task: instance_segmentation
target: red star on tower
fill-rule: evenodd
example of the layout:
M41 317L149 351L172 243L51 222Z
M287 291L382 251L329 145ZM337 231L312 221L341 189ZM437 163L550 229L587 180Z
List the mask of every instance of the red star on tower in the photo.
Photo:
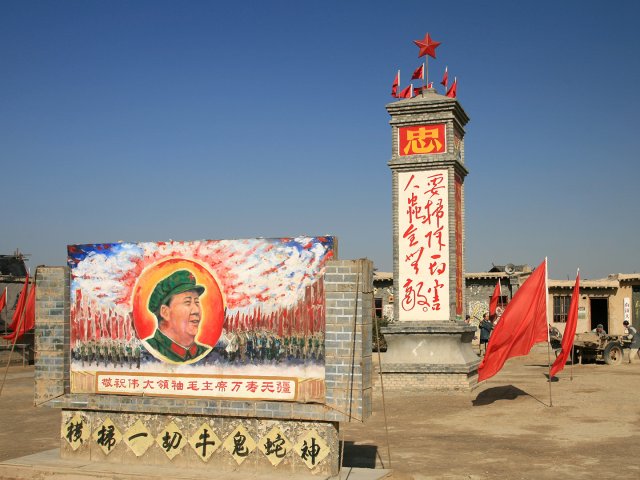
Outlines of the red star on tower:
M433 41L427 32L423 40L415 40L414 42L419 48L419 57L423 56L428 55L435 59L436 57L435 53L435 49L442 43Z

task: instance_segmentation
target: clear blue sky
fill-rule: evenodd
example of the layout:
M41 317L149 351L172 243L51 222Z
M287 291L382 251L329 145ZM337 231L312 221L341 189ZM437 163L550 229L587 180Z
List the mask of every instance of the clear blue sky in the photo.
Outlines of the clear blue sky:
M67 244L119 241L184 240L331 234L339 236L341 258L370 257L381 271L392 269L390 131L385 106L396 69L401 68L404 85L420 62L413 41L428 32L442 43L430 65L432 79L439 80L446 64L459 81L458 99L471 118L466 135L466 271L480 271L506 262L536 264L548 255L552 278L573 277L578 266L585 278L599 278L609 273L640 271L640 220L638 216L640 71L637 1L549 1L527 2L251 1L239 2L161 1L4 1L0 5L0 180L1 189L0 254L18 249L31 254L29 265L64 265Z

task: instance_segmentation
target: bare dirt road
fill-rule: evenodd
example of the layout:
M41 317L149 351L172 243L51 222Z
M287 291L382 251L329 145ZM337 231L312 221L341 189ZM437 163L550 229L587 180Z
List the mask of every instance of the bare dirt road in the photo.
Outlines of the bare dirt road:
M551 395L553 406L549 407L549 385L546 380L547 364L546 346L538 345L530 355L509 360L503 370L470 393L462 394L386 394L386 404L393 479L413 478L474 479L494 478L517 479L640 479L640 364L611 366L603 364L575 365L570 381L570 365L558 374L558 380L552 383ZM376 451L376 466L389 467L381 397L378 393L375 398L374 416L364 425L351 424L342 429L342 434L350 451L344 461L360 466L372 466L372 452Z
M640 479L640 364L612 366L602 364L576 366L573 371L573 380L569 380L569 366L559 374L559 380L552 383L553 406L549 407L549 385L546 380L546 348L537 347L531 355L510 360L499 374L469 393L386 393L386 402L391 460L389 464L380 390L375 393L374 415L364 424L341 424L341 436L345 442L345 466L391 468L393 479L574 479ZM59 445L60 413L55 410L33 407L33 367L11 367L8 379L0 398L0 461L53 448Z

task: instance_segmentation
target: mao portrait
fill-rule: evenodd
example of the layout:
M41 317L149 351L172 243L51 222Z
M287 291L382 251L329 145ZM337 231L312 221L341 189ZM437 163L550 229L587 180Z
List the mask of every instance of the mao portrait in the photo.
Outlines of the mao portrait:
M189 270L178 270L158 282L150 295L148 303L148 310L155 315L157 322L157 328L151 337L145 339L147 346L164 359L178 363L191 363L207 353L212 347L200 343L196 340L202 324L203 309L199 298L205 293L205 287L197 284L195 276Z

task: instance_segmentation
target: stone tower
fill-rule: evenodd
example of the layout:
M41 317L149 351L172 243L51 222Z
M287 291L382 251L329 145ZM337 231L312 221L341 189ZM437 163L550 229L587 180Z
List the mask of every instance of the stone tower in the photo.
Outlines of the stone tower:
M470 119L457 100L439 94L433 89L425 89L423 93L411 99L397 101L385 106L391 116L392 136L392 157L388 164L392 172L394 275L394 323L383 331L389 346L382 367L387 388L467 389L476 383L479 359L470 346L476 329L465 324L463 261L464 225L464 180L468 172L464 164L464 127Z

